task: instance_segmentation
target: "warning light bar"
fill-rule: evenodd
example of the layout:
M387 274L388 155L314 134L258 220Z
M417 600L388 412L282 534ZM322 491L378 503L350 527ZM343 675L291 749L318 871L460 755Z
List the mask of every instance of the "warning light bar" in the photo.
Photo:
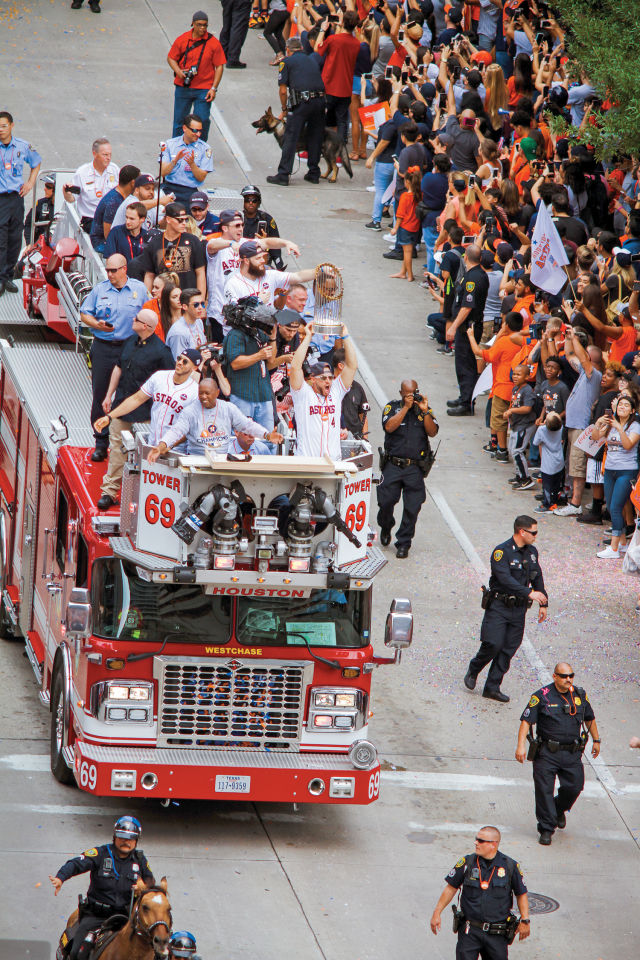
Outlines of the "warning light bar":
M310 557L299 558L295 557L289 557L289 571L303 573L309 572L310 566Z

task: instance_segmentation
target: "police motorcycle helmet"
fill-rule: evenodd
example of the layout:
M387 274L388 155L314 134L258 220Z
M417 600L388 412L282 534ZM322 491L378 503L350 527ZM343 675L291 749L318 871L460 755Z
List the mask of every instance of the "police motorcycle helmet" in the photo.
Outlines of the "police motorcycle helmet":
M114 838L126 839L139 841L141 837L142 831L140 822L136 818L126 815L119 818L115 824L113 834Z
M169 952L173 957L184 958L191 960L196 956L196 940L193 934L188 931L174 931L169 940Z
M255 185L248 184L241 189L240 194L244 200L246 197L257 197L259 204L262 198L260 189Z

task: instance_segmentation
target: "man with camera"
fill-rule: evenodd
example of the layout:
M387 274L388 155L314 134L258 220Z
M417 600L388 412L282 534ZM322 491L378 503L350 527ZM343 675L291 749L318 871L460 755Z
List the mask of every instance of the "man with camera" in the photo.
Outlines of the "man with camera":
M535 791L535 806L540 845L551 845L554 830L566 828L566 814L573 806L584 788L584 772L582 757L590 734L593 744L591 754L594 759L598 757L601 743L592 706L584 690L573 684L574 672L570 664L561 662L555 666L552 684L535 691L522 714L515 757L521 764L527 759L533 760L533 775ZM559 783L558 793L554 797L556 777ZM532 736L532 726L536 724L536 738ZM527 752L527 740L531 743Z
M161 147L161 174L170 191L179 202L189 206L192 195L197 191L213 168L212 151L203 135L204 125L200 117L194 114L189 114L184 117L181 136L175 137Z
M174 99L173 137L179 137L186 114L195 113L201 121L203 141L207 141L209 133L211 104L215 98L223 74L226 58L222 46L216 38L208 32L208 14L202 10L194 12L191 30L184 33L175 40L167 56L168 63L174 73L175 94Z
M395 523L394 509L402 494L403 502L403 516L396 535L396 556L401 559L408 557L419 513L426 496L425 481L434 459L431 450L429 440L437 435L439 426L425 396L420 393L415 380L404 380L400 387L400 400L390 401L383 409L382 424L385 432L384 451L381 455L382 477L377 489L378 511L377 521L380 528L380 542L385 547L391 542L391 531Z

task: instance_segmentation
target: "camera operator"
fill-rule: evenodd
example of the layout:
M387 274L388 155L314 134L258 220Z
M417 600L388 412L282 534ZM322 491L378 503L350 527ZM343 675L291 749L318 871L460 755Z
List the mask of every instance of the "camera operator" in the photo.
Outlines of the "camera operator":
M274 428L274 398L270 375L277 365L275 340L276 334L275 310L252 296L243 298L237 303L226 305L223 309L224 320L233 327L226 336L224 342L224 356L232 392L230 399L246 415L270 431Z
M195 11L192 20L192 28L178 37L172 45L166 60L174 73L175 94L174 101L173 136L180 136L184 116L193 112L202 120L204 142L208 139L210 123L210 109L223 75L226 58L220 42L208 31L208 14L203 11Z
M420 393L415 380L406 380L401 383L400 392L401 399L392 401L383 408L382 422L385 433L384 450L381 454L382 478L377 487L378 512L377 521L380 528L380 543L386 547L391 541L391 531L394 525L394 509L402 494L403 500L403 516L396 535L396 557L403 559L408 557L419 513L426 496L425 481L434 459L428 439L436 436L439 426L425 396Z

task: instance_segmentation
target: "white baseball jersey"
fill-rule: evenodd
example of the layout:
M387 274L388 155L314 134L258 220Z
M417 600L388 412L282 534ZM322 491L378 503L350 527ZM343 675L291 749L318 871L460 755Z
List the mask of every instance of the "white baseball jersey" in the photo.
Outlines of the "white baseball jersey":
M174 424L185 407L198 398L198 384L190 377L184 382L177 384L174 380L174 371L161 370L154 373L139 389L152 399L149 439L149 445L155 446L166 431Z
M104 172L100 174L95 169L93 162L81 165L75 172L72 183L79 187L81 191L76 200L76 207L79 217L88 217L92 218L99 203L106 193L118 185L119 167L111 161Z
M334 460L341 460L340 429L342 400L348 391L340 376L332 381L330 393L325 397L317 394L306 381L299 390L291 389L296 423L297 453L303 456L320 457L327 454Z
M288 289L291 281L291 274L283 271L267 269L262 277L245 276L238 270L231 273L226 279L224 287L224 303L236 302L243 297L255 295L264 303L273 306L276 289Z
M222 322L222 307L225 302L224 295L225 282L228 276L239 268L240 262L239 256L232 247L227 247L210 254L208 244L206 248L207 264L207 287L208 293L207 316ZM229 326L223 323L224 334L228 332ZM247 238L242 237L238 243L244 243Z
M206 337L202 320L197 317L194 323L189 323L183 316L176 321L170 328L166 336L166 345L171 349L174 359L186 349L199 349L207 344Z

